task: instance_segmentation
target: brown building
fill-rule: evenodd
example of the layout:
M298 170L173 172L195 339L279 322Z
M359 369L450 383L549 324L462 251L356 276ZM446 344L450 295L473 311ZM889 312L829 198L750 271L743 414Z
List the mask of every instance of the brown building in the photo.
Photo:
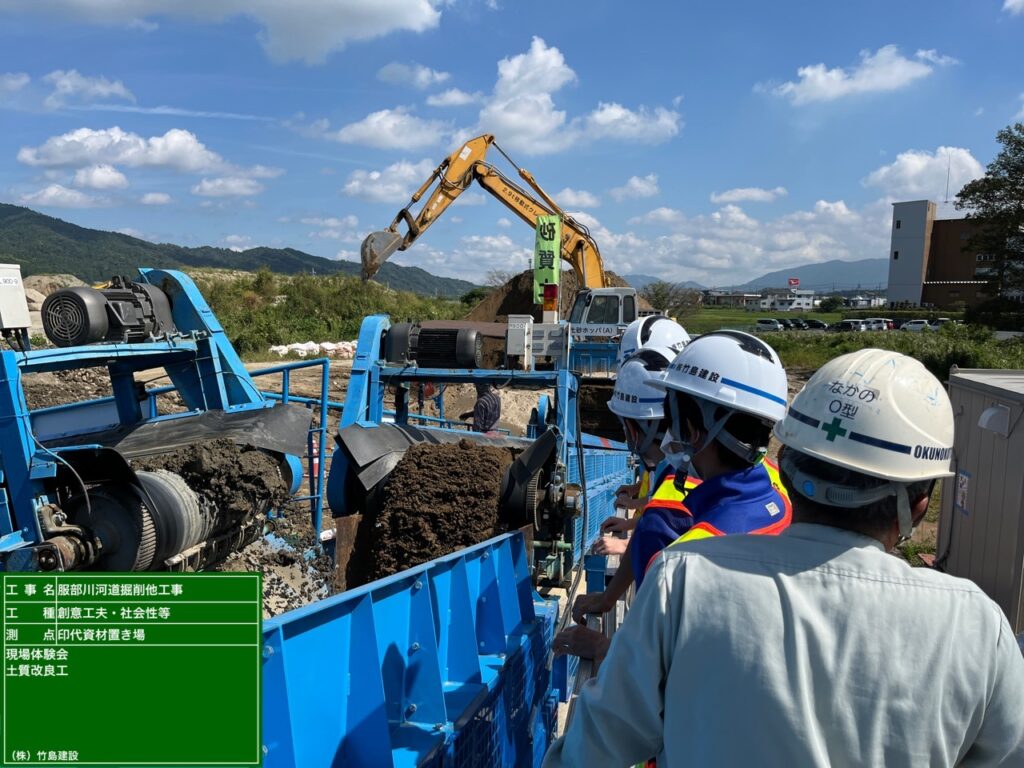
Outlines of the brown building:
M975 305L986 298L984 293L988 258L964 249L974 224L965 219L936 219L936 205L928 200L894 203L889 268L888 299L890 306L933 306L946 309Z

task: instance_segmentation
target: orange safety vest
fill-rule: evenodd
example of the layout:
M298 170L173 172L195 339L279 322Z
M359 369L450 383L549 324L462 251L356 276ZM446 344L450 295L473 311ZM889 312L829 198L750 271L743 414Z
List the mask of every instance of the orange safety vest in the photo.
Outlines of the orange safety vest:
M778 466L773 462L766 458L761 461L768 474L772 486L779 494L784 502L784 514L779 520L769 525L748 532L749 534L768 535L776 535L789 526L792 518L792 506L780 476ZM707 522L699 522L692 526L688 531L671 543L674 544L717 536L726 535L726 533Z

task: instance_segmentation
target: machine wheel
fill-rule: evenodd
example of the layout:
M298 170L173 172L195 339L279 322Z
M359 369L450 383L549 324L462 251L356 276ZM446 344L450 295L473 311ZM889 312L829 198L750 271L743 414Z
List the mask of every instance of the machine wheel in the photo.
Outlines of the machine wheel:
M83 495L72 499L67 506L71 521L91 532L102 544L95 566L99 569L113 571L147 571L154 562L157 544L157 533L153 518L147 505L140 500L133 487L120 484L107 483L89 489L87 506Z

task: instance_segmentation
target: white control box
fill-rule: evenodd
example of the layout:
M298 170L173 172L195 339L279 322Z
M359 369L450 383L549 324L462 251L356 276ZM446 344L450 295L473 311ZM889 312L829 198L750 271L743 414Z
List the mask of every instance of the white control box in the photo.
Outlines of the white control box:
M32 325L19 264L0 264L0 328L5 330L12 329L28 329Z

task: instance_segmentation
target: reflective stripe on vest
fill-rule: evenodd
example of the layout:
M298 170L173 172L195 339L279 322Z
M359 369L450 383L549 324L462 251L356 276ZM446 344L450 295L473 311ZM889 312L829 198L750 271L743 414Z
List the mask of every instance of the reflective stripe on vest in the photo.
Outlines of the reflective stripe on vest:
M689 511L682 502L690 491L697 487L701 483L699 479L687 476L684 486L684 490L679 490L675 484L675 473L667 475L655 491L647 505L653 507L661 507L681 511L689 515Z
M642 499L646 499L648 496L650 491L649 487L650 485L651 473L645 470L642 475L641 481L639 487L637 498Z

